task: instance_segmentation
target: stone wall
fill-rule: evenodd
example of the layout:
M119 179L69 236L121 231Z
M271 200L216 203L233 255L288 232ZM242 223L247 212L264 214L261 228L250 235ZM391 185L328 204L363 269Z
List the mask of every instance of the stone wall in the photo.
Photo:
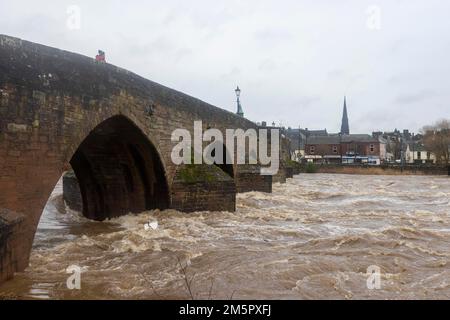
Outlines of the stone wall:
M369 166L347 165L316 165L317 173L326 173L349 174L374 175L448 175L448 167L428 166L405 166L403 169L399 166Z
M21 238L25 230L22 225L24 220L23 215L17 213L6 209L0 209L0 283L11 278L16 270L24 267L23 264L28 258L28 252L23 250L17 250L21 244Z
M236 182L237 193L241 193L255 191L259 191L267 193L271 193L272 191L273 176L265 175L260 175L260 166L245 166L247 167L240 169L235 178Z
M282 168L279 168L278 173L272 177L272 182L275 183L286 183L287 178L286 171L284 167L280 167Z
M183 165L178 167L177 173L174 180L172 191L172 204L171 208L184 212L205 211L227 211L234 212L236 209L236 186L233 178L228 175L218 167L213 165Z
M274 183L286 183L287 178L292 178L294 173L294 165L292 159L291 161L291 156L290 152L292 148L290 147L291 142L287 137L282 136L280 140L280 166L277 174L273 176L272 181Z

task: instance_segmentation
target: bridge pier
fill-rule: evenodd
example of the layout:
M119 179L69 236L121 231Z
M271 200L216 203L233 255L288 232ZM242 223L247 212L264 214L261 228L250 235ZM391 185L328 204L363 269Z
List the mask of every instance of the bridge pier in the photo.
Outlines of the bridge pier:
M242 168L234 179L215 166L201 165L188 165L180 168L173 182L170 208L183 212L204 211L228 211L233 212L236 208L236 193L242 193L256 191L268 193L272 193L272 176L265 176L258 174L260 169L258 166L246 165ZM64 200L69 207L73 210L83 212L83 202L80 191L78 181L73 171L70 171L63 175L63 186Z
M256 165L243 165L235 176L237 193L242 193L254 191L258 191L262 192L271 193L272 191L272 176L268 175L260 175L260 167Z
M177 171L172 187L172 199L171 208L177 210L184 212L205 211L225 211L234 212L236 209L236 186L233 178L227 174L218 167L213 165L181 165Z
M24 230L23 226L24 216L9 210L4 209L0 209L0 283L9 279L12 278L15 271L21 268L26 268L23 264L28 258L28 251L18 249L22 240L24 235L22 231Z

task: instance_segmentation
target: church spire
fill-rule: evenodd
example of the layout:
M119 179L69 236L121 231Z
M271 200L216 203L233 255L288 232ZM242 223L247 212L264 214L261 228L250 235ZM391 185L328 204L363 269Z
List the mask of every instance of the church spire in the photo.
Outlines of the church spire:
M344 103L342 120L341 129L341 134L346 134L346 135L350 134L348 118L346 100L346 96L344 96Z

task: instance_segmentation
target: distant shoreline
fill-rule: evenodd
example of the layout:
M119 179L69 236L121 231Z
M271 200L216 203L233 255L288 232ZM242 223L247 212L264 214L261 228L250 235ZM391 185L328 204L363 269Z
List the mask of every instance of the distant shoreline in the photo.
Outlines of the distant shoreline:
M404 166L406 167L385 165L379 166L357 165L344 165L322 164L318 164L314 166L315 168L315 173L349 174L370 175L436 175L449 176L449 170L447 167L437 166ZM306 172L306 166L302 165L301 172Z

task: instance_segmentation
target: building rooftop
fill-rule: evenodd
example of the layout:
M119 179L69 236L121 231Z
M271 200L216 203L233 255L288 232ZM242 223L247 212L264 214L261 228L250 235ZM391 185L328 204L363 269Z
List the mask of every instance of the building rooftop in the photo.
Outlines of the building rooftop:
M341 142L345 143L360 142L375 142L373 143L380 142L375 138L370 135L366 134L352 134L339 136L338 134L334 134L336 135L322 136L310 136L308 139L307 144L338 144Z
M343 135L342 137L342 141L345 142L379 142L378 139L377 139L372 136L368 134L351 134L347 135Z
M419 152L427 151L424 145L420 143L409 143L408 146L409 146L409 150L412 151L417 152L421 151Z
M308 137L307 142L305 142L309 145L312 144L316 145L323 144L339 144L340 142L340 138L338 135L334 135L332 136L312 136Z
M326 129L320 130L312 130L300 129L301 133L305 135L308 134L308 136L328 136L328 133Z

